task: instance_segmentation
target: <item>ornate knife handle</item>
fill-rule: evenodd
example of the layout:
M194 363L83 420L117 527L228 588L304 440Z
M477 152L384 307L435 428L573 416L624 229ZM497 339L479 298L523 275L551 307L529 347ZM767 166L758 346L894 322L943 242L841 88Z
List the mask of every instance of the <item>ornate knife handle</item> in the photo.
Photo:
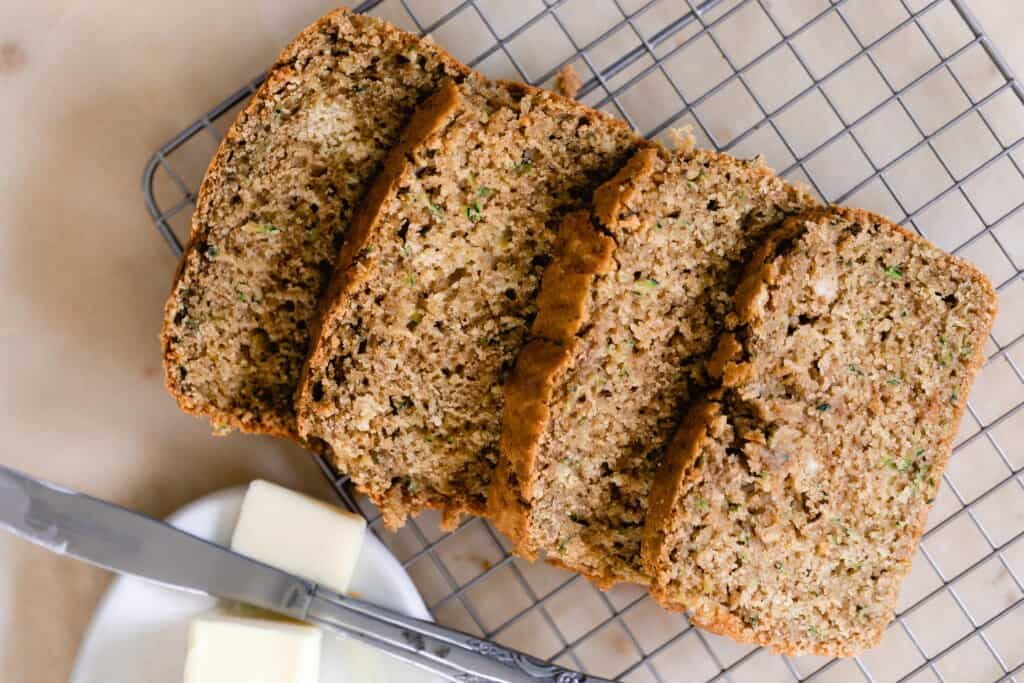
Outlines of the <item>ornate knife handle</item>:
M572 672L534 658L519 652L507 649L491 642L475 639L460 633L465 638L464 644L467 649L476 652L519 670L537 681L550 681L554 683L593 683L599 680L577 672Z
M309 620L339 629L410 663L461 683L609 683L603 680L567 670L493 643L428 622L406 616L393 611L318 588L307 611Z

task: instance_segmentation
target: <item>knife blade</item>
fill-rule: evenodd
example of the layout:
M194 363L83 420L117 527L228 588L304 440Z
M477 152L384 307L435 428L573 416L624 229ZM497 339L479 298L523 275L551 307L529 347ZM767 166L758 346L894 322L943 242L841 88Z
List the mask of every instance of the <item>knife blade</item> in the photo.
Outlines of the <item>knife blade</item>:
M602 680L571 672L502 647L428 622L424 622L335 593L293 575L238 554L154 519L116 505L33 478L0 465L0 527L47 549L120 573L163 584L169 587L245 603L326 628L357 639L420 668L452 680L467 683L556 681L560 683L598 683Z
M315 584L235 553L162 522L104 501L26 476L0 465L0 526L29 541L53 551L120 573L147 579L170 587L247 603L297 619L304 619L316 588Z

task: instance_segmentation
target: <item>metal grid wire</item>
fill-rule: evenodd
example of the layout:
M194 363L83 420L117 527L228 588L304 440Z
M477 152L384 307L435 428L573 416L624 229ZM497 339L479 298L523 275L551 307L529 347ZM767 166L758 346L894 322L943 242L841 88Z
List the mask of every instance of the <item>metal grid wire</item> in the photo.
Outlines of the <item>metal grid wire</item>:
M484 521L471 518L450 534L441 533L431 512L412 521L398 534L387 533L375 508L350 494L345 479L319 463L348 506L360 510L409 571L439 621L593 674L631 681L708 680L1024 680L1024 370L1024 213L1024 91L962 0L516 0L375 0L357 7L434 38L483 72L549 86L561 67L571 63L584 80L578 99L622 117L643 134L656 137L679 125L690 125L703 143L741 155L763 150L784 177L805 182L827 201L867 206L887 214L953 252L978 262L996 282L1004 311L986 347L988 362L970 399L953 458L893 622L879 648L851 661L780 657L693 629L683 616L661 612L640 588L624 586L602 593L572 574L510 557L505 541ZM157 228L178 255L204 166L231 119L262 81L257 78L165 144L152 158L143 176L146 202Z

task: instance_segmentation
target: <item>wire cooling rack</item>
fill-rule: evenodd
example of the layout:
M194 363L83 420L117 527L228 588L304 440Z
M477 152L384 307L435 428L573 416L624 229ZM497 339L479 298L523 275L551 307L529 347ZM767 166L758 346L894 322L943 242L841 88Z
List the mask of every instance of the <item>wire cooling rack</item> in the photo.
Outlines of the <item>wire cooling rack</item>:
M1003 310L986 348L989 361L976 382L952 460L893 621L880 647L856 659L785 658L692 629L684 616L662 612L638 586L619 586L604 594L568 572L510 557L505 541L482 519L467 520L452 535L440 532L435 514L423 514L395 535L386 531L372 505L351 495L344 480L321 461L325 474L348 505L359 510L407 568L438 621L595 675L628 681L725 680L857 680L1024 681L1024 334L1024 149L1024 91L962 0L541 0L376 0L358 6L408 30L432 36L458 57L490 75L550 86L561 67L571 63L583 80L578 99L621 117L647 136L658 137L677 126L690 125L703 143L744 157L763 152L784 177L806 183L825 200L867 207L895 218L941 246L979 264L997 285ZM151 159L144 176L145 200L156 226L176 254L180 254L199 182L217 142L261 81L258 77L165 144Z

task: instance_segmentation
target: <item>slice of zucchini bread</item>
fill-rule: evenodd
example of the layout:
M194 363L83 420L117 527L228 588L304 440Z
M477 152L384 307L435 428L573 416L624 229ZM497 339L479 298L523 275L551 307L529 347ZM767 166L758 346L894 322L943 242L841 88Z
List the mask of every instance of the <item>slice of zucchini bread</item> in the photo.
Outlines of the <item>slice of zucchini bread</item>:
M189 241L165 309L162 343L167 385L184 411L209 418L218 433L234 428L295 438L296 432L293 399L319 298L326 287L355 207L416 105L448 78L465 78L469 70L430 42L398 30L381 20L340 10L329 14L302 32L280 55L258 92L229 129L200 187Z
M703 383L702 358L712 348L730 304L729 292L738 280L749 248L787 216L818 204L809 194L782 181L756 159L743 161L724 154L694 149L691 141L675 152L650 148L639 151L623 170L595 194L593 214L574 214L564 222L554 258L545 271L530 341L522 352L506 388L501 461L489 498L489 516L516 544L517 552L529 558L544 549L548 559L589 576L602 586L621 581L647 582L640 564L640 547L650 485L664 448L687 401Z
M693 623L741 641L769 646L783 653L849 656L877 644L892 617L900 583L907 572L943 472L974 375L984 362L983 346L996 314L996 297L990 283L975 268L880 217L863 211L834 208L791 219L758 250L736 295L735 310L709 364L709 372L721 378L721 393L695 405L673 442L653 490L643 547L644 562L653 578L653 592L663 605L689 609Z
M623 123L554 94L514 83L491 83L474 77L461 85L446 84L414 118L407 135L389 157L355 223L352 238L346 243L296 400L301 434L328 442L339 466L380 507L392 528L423 507L443 508L450 523L463 511L481 512L498 451L503 397L502 384L536 312L535 294L562 215L587 203L595 188L612 176L643 142Z

